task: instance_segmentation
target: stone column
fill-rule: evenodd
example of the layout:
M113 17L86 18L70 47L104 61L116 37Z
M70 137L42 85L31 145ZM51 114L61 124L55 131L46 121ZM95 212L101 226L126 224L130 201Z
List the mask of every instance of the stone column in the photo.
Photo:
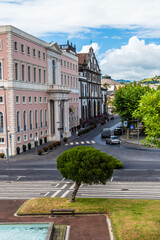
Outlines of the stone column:
M60 101L59 100L55 100L54 103L54 108L55 122L55 133L53 137L54 140L57 141L55 140L60 140L60 131L58 131L58 128L60 128Z

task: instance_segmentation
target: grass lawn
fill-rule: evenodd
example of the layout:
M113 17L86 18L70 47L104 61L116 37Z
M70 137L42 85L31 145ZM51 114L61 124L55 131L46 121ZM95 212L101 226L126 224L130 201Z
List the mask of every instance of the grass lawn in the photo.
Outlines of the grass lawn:
M20 209L19 214L36 213L50 213L51 209L69 208L75 209L76 213L81 212L107 212L110 214L115 235L117 240L156 240L160 239L160 200L138 200L118 199L114 199L80 198L76 198L76 203L70 203L68 198L39 198L37 199L31 199L26 202L24 206Z

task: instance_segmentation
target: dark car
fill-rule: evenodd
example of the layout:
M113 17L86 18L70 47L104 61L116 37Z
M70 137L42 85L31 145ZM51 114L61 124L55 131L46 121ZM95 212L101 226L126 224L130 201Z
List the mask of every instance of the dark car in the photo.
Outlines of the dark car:
M122 126L118 126L118 127L115 128L117 129L114 129L114 135L122 135L123 131Z
M101 135L102 138L107 138L111 136L111 130L108 128L104 128L103 130L102 128Z
M120 144L120 141L117 136L111 136L108 138L106 138L106 143L111 144Z

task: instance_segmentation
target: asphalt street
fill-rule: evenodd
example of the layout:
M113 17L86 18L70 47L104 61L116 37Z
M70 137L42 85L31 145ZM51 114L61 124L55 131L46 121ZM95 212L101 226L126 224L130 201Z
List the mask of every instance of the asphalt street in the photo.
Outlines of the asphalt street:
M10 158L10 165L4 160L0 160L0 180L3 181L9 180L16 181L46 181L50 180L55 181L60 181L63 179L56 167L56 159L62 152L75 146L84 145L90 145L102 151L119 159L123 162L124 166L123 169L115 170L113 176L109 181L126 181L131 182L136 181L160 182L160 150L158 149L146 148L142 146L133 145L123 142L119 145L109 145L105 143L105 139L101 139L101 134L100 136L101 129L105 127L113 129L119 124L120 120L117 116L117 118L109 122L107 122L105 126L100 126L88 133L78 138L72 136L72 141L58 147L54 150L45 155L41 156L37 155L34 149L21 154ZM38 147L42 149L42 146Z

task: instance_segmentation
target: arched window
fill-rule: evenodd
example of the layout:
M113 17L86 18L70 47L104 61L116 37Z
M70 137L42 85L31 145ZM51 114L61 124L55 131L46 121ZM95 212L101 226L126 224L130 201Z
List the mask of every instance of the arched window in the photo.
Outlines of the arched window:
M17 111L17 132L20 132L20 113L21 112Z
M26 111L24 111L23 114L23 130L26 131Z
M30 130L32 130L32 111L30 109L29 114L29 118L30 126Z
M52 84L55 84L55 61L53 59L52 64Z
M3 133L4 131L4 123L2 122L4 122L3 118L3 114L4 113L0 112L0 133Z

